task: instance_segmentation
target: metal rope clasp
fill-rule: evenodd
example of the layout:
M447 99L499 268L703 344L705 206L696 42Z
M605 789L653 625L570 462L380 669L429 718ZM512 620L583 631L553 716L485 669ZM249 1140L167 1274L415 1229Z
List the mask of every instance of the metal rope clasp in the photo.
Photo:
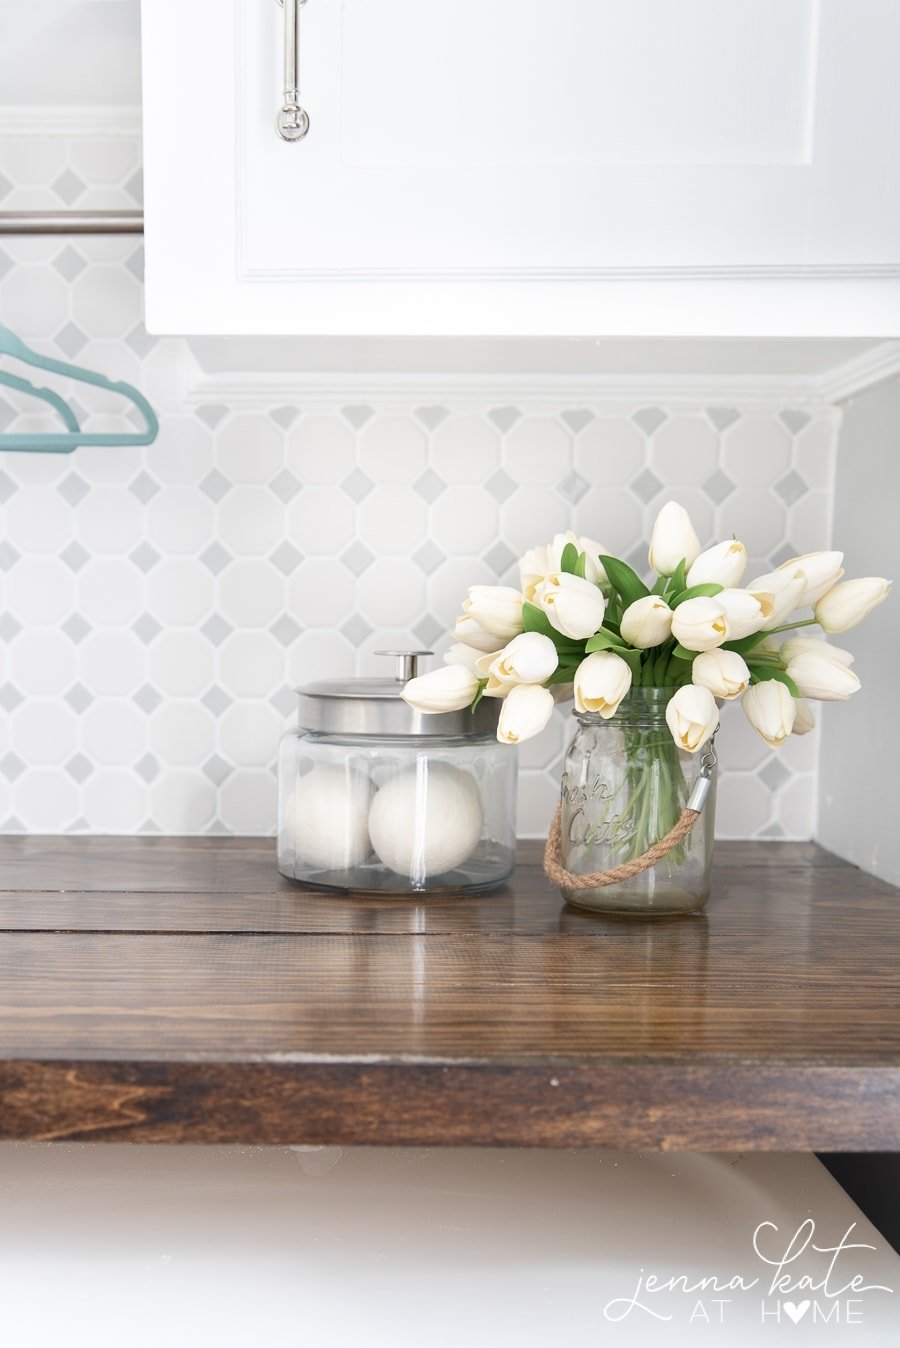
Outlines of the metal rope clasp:
M692 789L685 808L700 814L704 808L712 786L712 778L717 762L717 756L715 750L715 734L707 743L700 761L700 774Z

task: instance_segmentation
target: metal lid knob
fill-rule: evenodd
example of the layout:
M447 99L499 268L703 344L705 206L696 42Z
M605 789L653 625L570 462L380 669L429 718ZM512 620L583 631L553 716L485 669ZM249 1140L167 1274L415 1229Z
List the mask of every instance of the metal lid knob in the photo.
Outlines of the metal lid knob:
M419 658L429 656L434 653L429 650L414 650L410 651L396 650L375 651L375 655L396 658L397 664L394 677L398 682L405 683L417 676Z

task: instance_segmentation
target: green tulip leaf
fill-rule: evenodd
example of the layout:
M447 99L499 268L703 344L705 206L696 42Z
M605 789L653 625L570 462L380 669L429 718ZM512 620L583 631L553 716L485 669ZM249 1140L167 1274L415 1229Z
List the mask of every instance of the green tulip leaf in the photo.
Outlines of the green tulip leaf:
M647 587L630 566L617 558L601 555L599 559L613 588L618 592L625 607L648 595L650 592Z
M700 597L713 597L721 593L724 587L716 583L705 583L696 585L677 593L668 601L671 608L676 608L681 604L690 599Z
M763 630L738 640L725 642L723 648L745 656L757 646L762 643L769 634Z
M603 650L612 649L618 653L627 648L619 635L602 627L599 632L587 640L585 650L588 654Z
M776 680L782 683L787 687L794 698L799 698L801 695L795 681L784 671L767 665L755 664L748 661L748 667L756 682L771 680Z
M586 573L587 555L585 551L578 554L574 570L574 574L582 579L586 579Z
M672 653L675 658L684 661L693 661L699 652L689 650L685 648L680 644L676 644Z
M578 549L569 541L565 546L561 555L560 570L565 573L572 574L576 574L576 568L579 556Z
M664 594L674 595L679 593L686 588L686 559L682 559L669 579L662 592Z

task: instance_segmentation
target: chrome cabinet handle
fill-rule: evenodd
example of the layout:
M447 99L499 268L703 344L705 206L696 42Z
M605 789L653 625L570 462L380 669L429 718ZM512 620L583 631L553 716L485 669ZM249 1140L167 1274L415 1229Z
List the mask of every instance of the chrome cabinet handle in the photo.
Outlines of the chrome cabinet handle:
M276 130L283 140L293 142L301 140L307 135L309 128L309 116L299 103L299 11L307 0L279 0L284 9L284 79L283 102L276 116Z

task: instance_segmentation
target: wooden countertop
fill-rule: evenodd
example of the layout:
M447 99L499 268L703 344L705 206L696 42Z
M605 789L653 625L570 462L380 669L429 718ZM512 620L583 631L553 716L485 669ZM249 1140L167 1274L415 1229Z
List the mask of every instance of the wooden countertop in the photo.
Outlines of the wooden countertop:
M505 1144L636 1148L845 1150L900 1149L900 893L810 844L719 843L714 896L703 915L651 922L597 918L568 910L540 872L538 845L525 843L515 881L493 894L429 901L329 897L304 892L278 876L269 839L4 838L0 848L0 1137L108 1141L373 1144Z

